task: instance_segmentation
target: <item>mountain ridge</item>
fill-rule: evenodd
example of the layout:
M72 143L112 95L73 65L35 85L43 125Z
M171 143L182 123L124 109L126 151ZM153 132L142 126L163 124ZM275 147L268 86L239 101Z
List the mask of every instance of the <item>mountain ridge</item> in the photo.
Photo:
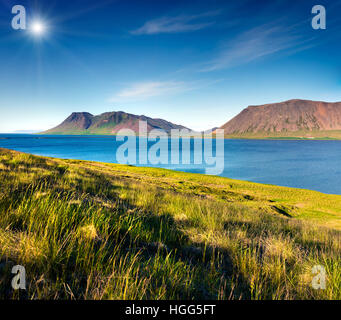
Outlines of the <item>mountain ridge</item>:
M341 139L341 102L330 102L296 99L287 100L287 101L257 105L251 105L244 109L238 114L219 128L224 130L227 138L297 138L332 138ZM144 115L136 115L122 111L112 111L103 113L98 115L94 115L88 112L74 112L59 125L51 129L41 132L41 134L77 134L82 135L91 134L114 135L121 129L132 129L137 135L139 132L138 121L147 121L147 132L156 129L161 129L168 133L173 129L188 129L187 127L180 125L158 118L151 118ZM200 133L207 134L207 130Z
M136 115L120 111L113 111L111 112L106 112L98 115L94 115L88 112L74 112L59 125L51 129L41 132L41 134L92 134L115 135L120 129L130 129L137 133L139 132L139 121L147 121L147 130L148 132L154 129L160 129L168 132L172 129L188 129L187 127L180 125L158 118L151 118L144 115Z

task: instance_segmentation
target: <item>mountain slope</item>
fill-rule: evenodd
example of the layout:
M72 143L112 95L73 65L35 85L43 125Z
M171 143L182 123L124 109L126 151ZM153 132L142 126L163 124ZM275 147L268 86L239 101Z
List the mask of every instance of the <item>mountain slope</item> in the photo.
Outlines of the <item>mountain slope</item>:
M290 133L308 134L312 132L323 132L335 130L341 130L341 102L334 103L330 103L318 101L302 100L296 99L278 103L255 106L250 106L244 110L231 120L225 124L220 128L225 130L225 134L230 135L251 135L264 134L287 135Z
M139 121L147 121L147 128L148 132L154 129L162 129L169 133L171 129L187 129L185 126L177 125L162 119L155 119L144 116L145 115L140 116L119 111L120 112L109 112L94 116L92 114L85 112L76 112L72 114L58 126L41 133L46 134L102 134L106 135L115 134L121 129L130 129L138 133L139 127Z

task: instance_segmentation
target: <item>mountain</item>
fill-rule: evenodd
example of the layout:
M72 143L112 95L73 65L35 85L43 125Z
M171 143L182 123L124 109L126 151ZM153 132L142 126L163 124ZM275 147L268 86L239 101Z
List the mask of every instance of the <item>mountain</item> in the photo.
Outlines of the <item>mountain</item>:
M74 112L58 126L49 130L42 132L42 134L100 134L107 135L116 134L121 129L131 129L138 133L139 127L139 121L147 121L147 128L148 132L154 129L162 129L169 133L171 129L189 129L183 126L174 124L162 119L155 119L147 117L143 115L140 116L119 111L117 112L109 112L98 115L93 115L87 112Z
M312 135L320 137L325 134L330 135L330 131L336 131L341 130L341 102L331 103L319 101L315 101L294 99L279 103L268 104L248 107L241 112L235 117L219 128L226 130L225 135L242 136L288 136L292 136L296 134L300 135L304 137L308 137Z

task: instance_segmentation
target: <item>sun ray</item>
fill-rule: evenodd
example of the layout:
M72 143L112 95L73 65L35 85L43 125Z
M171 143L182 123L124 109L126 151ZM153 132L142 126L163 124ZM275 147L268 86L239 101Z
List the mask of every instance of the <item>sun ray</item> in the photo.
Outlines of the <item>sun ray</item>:
M38 20L36 20L32 22L30 28L30 32L34 34L36 36L43 36L46 31L46 25L42 22Z

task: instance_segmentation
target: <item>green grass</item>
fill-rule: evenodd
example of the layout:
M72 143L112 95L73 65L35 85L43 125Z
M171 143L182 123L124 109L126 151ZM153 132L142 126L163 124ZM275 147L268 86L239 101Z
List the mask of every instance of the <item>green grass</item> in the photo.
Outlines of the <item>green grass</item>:
M279 187L217 177L163 170L83 161L53 159L0 149L0 299L7 299L341 299L341 230L341 196L327 195L312 191ZM11 290L11 267L15 264L26 266L27 290L20 292ZM315 265L323 265L327 273L326 290L314 290L311 285L312 276L311 269Z
M251 133L233 134L225 135L225 138L230 139L271 139L278 140L276 139L285 140L341 140L341 130L314 130L310 131L306 130L302 130L300 131L290 131L270 132L272 131L264 132Z

